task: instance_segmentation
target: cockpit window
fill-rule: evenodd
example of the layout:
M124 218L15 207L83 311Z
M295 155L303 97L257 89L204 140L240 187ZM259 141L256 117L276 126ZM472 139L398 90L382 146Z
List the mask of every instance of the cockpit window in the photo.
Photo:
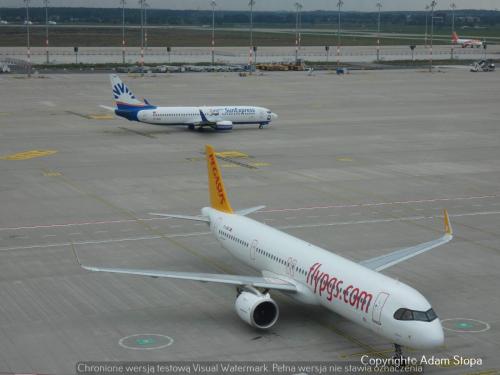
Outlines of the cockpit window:
M431 322L437 318L436 314L432 308L425 312L421 311L412 310L404 308L399 308L394 314L394 319L398 320L407 321L418 321Z
M437 317L437 315L432 308L430 309L426 312L426 313L428 321L432 321L436 319Z

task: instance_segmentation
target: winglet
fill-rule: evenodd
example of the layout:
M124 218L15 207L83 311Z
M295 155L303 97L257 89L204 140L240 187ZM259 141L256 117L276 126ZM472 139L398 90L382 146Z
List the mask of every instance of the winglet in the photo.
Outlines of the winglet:
M453 229L452 229L448 213L446 209L445 208L443 212L444 214L444 224L445 234L450 235L450 236L453 235Z
M211 207L219 211L227 213L233 213L229 200L228 200L221 173L217 160L215 151L212 146L207 144L206 147L206 154L208 173L209 191Z

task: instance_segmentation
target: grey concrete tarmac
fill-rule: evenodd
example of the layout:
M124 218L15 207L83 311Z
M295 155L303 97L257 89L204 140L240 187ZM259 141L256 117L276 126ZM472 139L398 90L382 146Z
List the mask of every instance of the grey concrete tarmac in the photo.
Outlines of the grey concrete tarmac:
M445 346L433 352L408 351L415 356L482 358L483 366L425 367L428 373L472 373L500 369L499 298L500 137L498 95L499 73L471 73L453 69L431 74L424 71L383 71L359 72L341 77L332 74L278 73L242 78L234 74L188 74L138 78L123 76L136 95L159 105L247 104L268 106L281 117L267 129L247 126L223 133L138 124L115 118L98 105L112 105L107 75L56 75L30 79L14 76L0 76L3 91L0 118L0 372L71 374L78 360L359 360L362 354L392 356L391 343L323 309L299 305L279 293L272 293L281 307L281 320L268 332L256 331L239 320L234 310L235 289L198 283L91 273L78 268L69 245L74 243L84 264L256 275L220 247L204 224L151 218L149 211L195 214L208 202L205 164L202 153L206 142L214 145L218 151L239 151L244 157L221 162L233 207L268 206L252 217L356 261L441 236L443 208L448 208L457 237L451 243L384 272L416 288L430 300L447 329ZM129 349L119 343L131 343L140 349L168 340L156 335L168 335L170 345L156 350Z

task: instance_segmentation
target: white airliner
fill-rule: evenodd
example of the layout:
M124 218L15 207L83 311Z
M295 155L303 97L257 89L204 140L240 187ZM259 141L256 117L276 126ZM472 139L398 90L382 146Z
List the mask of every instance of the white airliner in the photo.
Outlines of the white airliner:
M131 121L136 121L150 124L163 125L181 125L186 126L190 129L210 127L216 130L231 130L234 125L247 124L258 124L260 129L270 124L272 120L277 119L277 115L267 108L251 106L213 106L191 107L158 107L150 104L147 100L141 101L137 99L132 92L121 80L117 75L110 75L114 99L116 103L116 108L101 106L102 107L114 111L116 115L123 117Z
M476 47L479 48L484 46L484 41L479 40L475 39L460 39L456 32L452 32L452 43L455 44L461 45L462 48L470 47L472 48Z
M441 238L357 263L249 218L245 216L259 210L265 206L233 211L227 196L214 149L207 144L206 153L211 207L202 208L200 216L153 214L165 217L206 222L214 236L224 248L241 261L260 272L263 276L251 276L168 271L162 270L129 269L82 266L75 251L78 263L86 270L154 277L160 277L226 284L236 286L238 294L235 303L236 312L243 321L256 328L265 329L272 327L278 321L279 309L277 303L270 297L269 290L278 290L305 304L320 305L364 327L394 343L397 358L402 358L401 346L424 349L436 348L444 343L444 335L440 320L425 297L415 289L397 280L378 272L448 242L452 239L452 231L446 209L444 213L445 234Z

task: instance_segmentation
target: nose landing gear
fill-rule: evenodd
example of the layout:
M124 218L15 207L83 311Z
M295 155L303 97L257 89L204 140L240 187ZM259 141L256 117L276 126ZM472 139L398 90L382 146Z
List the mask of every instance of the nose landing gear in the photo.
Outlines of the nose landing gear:
M394 363L396 367L401 368L405 367L406 365L406 361L404 358L401 345L397 344L394 344L395 350L395 354L393 358Z

